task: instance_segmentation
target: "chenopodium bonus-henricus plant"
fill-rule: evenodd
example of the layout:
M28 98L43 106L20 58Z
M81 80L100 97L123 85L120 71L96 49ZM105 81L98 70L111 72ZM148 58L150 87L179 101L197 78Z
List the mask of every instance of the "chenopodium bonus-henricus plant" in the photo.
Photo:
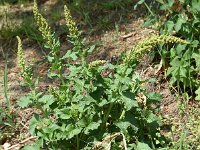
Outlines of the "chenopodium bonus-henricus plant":
M40 109L44 115L35 114L30 121L30 133L38 137L39 144L37 143L41 148L56 149L90 149L94 148L94 143L108 137L113 137L112 135L117 132L119 135L123 135L123 142L128 144L122 144L113 138L108 142L103 143L100 147L101 148L110 146L110 141L113 141L113 147L120 149L130 147L130 149L137 147L137 144L143 144L147 147L159 147L162 143L163 140L157 136L158 128L160 123L159 119L154 113L150 106L155 100L159 101L161 98L154 93L150 94L144 90L141 86L143 82L135 73L133 68L130 65L129 61L147 51L147 49L151 48L161 41L167 43L171 40L165 37L150 38L148 42L140 43L138 47L134 48L135 52L130 53L123 64L115 64L115 65L103 60L98 60L87 64L86 57L87 52L93 50L94 46L85 49L81 40L80 33L77 28L75 23L72 19L69 9L65 5L64 10L66 23L69 33L70 42L74 43L74 48L68 50L64 56L58 56L59 45L50 28L46 21L38 11L36 1L34 1L34 15L40 32L41 32L46 46L50 48L51 52L49 57L50 63L58 65L58 68L54 67L53 69L57 70L59 74L58 76L61 81L57 87L52 87L45 93L40 93L36 104L41 107L35 107ZM145 108L139 105L137 98L138 93L144 93L146 96ZM80 58L83 63L79 62ZM66 69L67 73L63 74ZM158 141L161 142L157 145ZM21 58L22 54L19 55Z

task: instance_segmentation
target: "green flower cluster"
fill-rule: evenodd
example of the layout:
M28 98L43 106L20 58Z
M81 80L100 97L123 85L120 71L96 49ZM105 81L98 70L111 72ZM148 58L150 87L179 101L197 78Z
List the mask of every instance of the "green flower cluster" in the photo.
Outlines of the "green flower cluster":
M154 47L159 44L163 43L165 44L172 43L189 44L188 42L177 37L169 35L164 35L158 36L160 35L156 35L152 37L144 40L143 41L138 43L130 52L127 56L127 60L125 61L130 61L136 59L136 60L140 58L142 55L143 54L148 52Z
M17 63L19 67L21 70L23 77L24 75L26 71L25 72L26 69L25 60L23 56L24 56L22 47L22 43L20 38L21 37L17 36L18 44L17 59L18 63Z
M32 68L31 66L27 66L25 62L24 55L22 47L22 42L20 38L20 37L17 36L18 44L17 59L17 63L20 69L22 77L23 77L25 81L29 84L31 84L33 75Z
M69 33L69 37L72 39L70 40L74 40L71 42L74 42L79 41L80 33L77 27L75 22L73 21L70 11L66 5L64 7L64 13L67 29L68 27Z
M39 30L42 34L43 40L45 40L45 42L46 42L48 46L52 48L55 44L55 41L53 35L51 31L51 29L48 24L45 18L39 13L37 4L36 0L34 0L34 4L33 11L34 17L36 21L37 25L39 28Z
M96 60L94 61L89 64L89 68L94 68L101 65L106 63L106 60Z

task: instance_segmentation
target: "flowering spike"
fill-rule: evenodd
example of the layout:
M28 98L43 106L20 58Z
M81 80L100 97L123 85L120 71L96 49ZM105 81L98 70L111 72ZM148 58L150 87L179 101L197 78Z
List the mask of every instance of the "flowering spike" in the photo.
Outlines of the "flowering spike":
M34 19L35 19L40 32L42 33L42 36L45 41L49 47L52 47L50 48L54 47L55 43L55 41L53 35L51 31L51 29L46 20L43 16L39 13L37 4L36 0L34 0L34 5L33 9Z
M66 5L64 7L64 13L67 29L68 27L69 32L69 36L73 42L79 41L80 33L78 30L78 29L75 22L73 21L70 11Z
M19 36L17 36L18 44L17 58L19 67L20 67L22 73L23 75L26 69L25 61L23 56L24 54L23 53L22 44L21 40Z
M89 64L89 68L94 68L101 65L106 63L106 61L104 60L96 60L90 63Z
M160 43L165 43L163 44L172 43L189 44L188 42L177 37L169 35L164 35L158 36L160 35L156 35L150 38L146 39L145 39L137 44L130 52L127 57L127 60L125 61L129 61L128 62L132 60L139 59L142 55L143 54L148 52L154 47Z

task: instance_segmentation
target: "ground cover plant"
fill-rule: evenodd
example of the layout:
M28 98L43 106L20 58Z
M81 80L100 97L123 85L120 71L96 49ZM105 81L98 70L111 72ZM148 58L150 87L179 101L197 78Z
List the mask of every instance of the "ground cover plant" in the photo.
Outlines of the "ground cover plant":
M135 61L138 59L139 55L154 46L159 42L168 43L188 43L173 36L157 36L143 43L130 52L129 56L122 57L122 63L114 65L103 60L94 61L88 64L86 61L86 55L94 49L94 45L88 48L84 48L84 44L80 37L80 33L71 17L69 10L66 5L64 8L66 24L68 28L70 41L74 47L66 52L65 56L59 56L59 42L53 34L47 22L39 12L36 2L34 4L34 16L45 43L45 47L52 49L47 59L51 65L49 69L49 77L58 79L60 86L49 88L49 93L45 93L36 92L35 87L39 79L33 79L33 74L23 58L22 45L20 38L18 36L18 63L22 71L22 75L25 81L30 88L31 93L21 99L18 104L23 108L32 105L41 111L41 115L37 114L30 120L30 132L38 137L37 146L39 147L55 149L59 148L64 149L86 149L97 148L104 145L106 147L114 147L120 149L129 147L129 149L142 147L153 148L161 146L164 142L158 131L159 123L159 119L150 108L150 104L160 100L160 96L154 93L150 93L142 89L141 85L142 81L134 74ZM94 143L108 136L112 137L113 133L118 133L121 137L118 142L123 141L122 144L115 142L115 135L111 141L111 142L98 145ZM147 101L142 105L137 100L137 95L141 92L146 95ZM112 146L112 140L114 144ZM66 73L63 72L65 69Z
M198 17L200 10L198 7L199 1L194 0L190 1L184 0L185 1L179 0L171 0L167 1L159 0L153 3L157 3L157 8L162 11L162 15L156 15L151 10L153 19L152 18L147 21L146 24L151 25L155 23L159 23L158 27L157 27L161 34L172 34L178 36L191 42L191 45L178 45L174 47L168 47L168 48L160 46L160 54L163 61L164 66L167 70L166 75L170 77L170 81L172 85L177 85L177 89L182 93L189 92L193 95L197 94L194 99L199 100L199 63L198 59L200 55L199 54L199 21ZM163 14L168 17L161 19ZM138 3L145 3L145 1L143 0Z
M88 57L96 48L95 44L87 43L71 15L68 5L65 5L62 10L66 33L70 47L67 51L61 48L62 42L49 24L49 20L44 18L38 7L37 1L34 1L33 14L37 29L36 33L40 32L39 39L44 48L48 50L48 54L44 56L45 61L48 61L48 67L47 78L55 83L50 84L43 90L38 89L38 85L44 80L37 72L35 66L30 65L25 56L23 48L24 44L20 34L17 37L18 44L17 53L17 64L20 69L22 83L28 93L17 100L17 108L25 112L26 108L31 109L32 113L28 121L30 126L22 125L27 128L32 136L17 144L21 146L28 140L34 139L34 142L25 145L22 149L112 149L134 149L138 150L149 149L198 149L198 132L196 137L188 140L187 132L191 132L186 126L193 127L195 133L198 128L198 119L197 122L195 116L189 116L188 103L195 98L198 100L199 73L198 66L198 39L192 39L176 34L182 38L174 37L174 32L168 32L168 26L164 20L157 20L162 17L154 16L154 20L159 21L161 35L156 35L142 40L134 46L130 51L121 53L114 61L103 59L90 60ZM172 126L170 129L172 133L172 137L166 136L163 122L164 118L160 115L161 109L159 106L162 100L162 95L147 89L147 85L156 82L154 78L144 79L138 74L137 69L139 63L144 54L156 52L156 56L161 60L157 72L164 70L172 85L177 85L178 96L180 100L179 111L181 118L187 123L183 127L180 139L176 141L176 132L181 132L176 129L176 122L172 120ZM4 128L11 130L11 136L16 133L18 127L21 122L15 119L15 112L8 97L8 82L7 55L4 54L5 63L4 70L4 87L7 106L0 109L1 113L0 118L0 126L2 133L0 131L0 144L5 143L9 138L5 137ZM117 9L120 7L125 7L130 1L123 2L120 0L116 1L105 2L103 6L109 9ZM74 8L78 10L83 16L85 12L81 12L83 1L72 1ZM157 14L151 11L151 6L148 2L144 4L152 14ZM85 23L90 23L87 13ZM198 116L198 109L194 108L193 111ZM164 1L159 1L164 8ZM161 6L154 2L157 8ZM6 148L11 149L17 146L15 146ZM174 1L168 1L169 5ZM139 4L146 1L139 1ZM7 108L6 112L2 109Z
M145 1L146 0L142 0L137 3L140 4L144 4L150 13L150 15L144 25L153 27L159 30L160 34L168 34L175 35L184 39L192 43L188 45L182 45L170 46L166 47L161 44L158 48L158 53L161 57L161 61L159 65L165 70L165 76L169 78L171 85L176 88L180 102L181 107L185 108L179 108L183 111L187 110L190 106L189 105L189 101L194 101L195 99L197 104L199 100L199 93L200 83L199 76L200 72L199 67L199 61L198 59L200 55L199 42L199 15L200 11L199 6L200 2L197 0L167 0L169 1L161 0L156 0L150 4ZM187 142L184 138L178 141L183 144L183 141L188 144L184 145L180 144L179 146L175 146L176 148L191 149L199 149L198 144L196 144L190 139ZM194 129L197 133L197 143L198 143L199 135L198 126L196 130L192 127L188 127ZM199 110L197 110L197 119L198 121ZM186 120L190 120L190 116L187 116ZM153 10L151 7L153 5L156 9ZM182 133L182 135L186 136L187 133ZM183 116L187 113L181 112ZM185 98L181 99L181 94ZM184 130L188 130L187 126ZM161 13L156 13L156 11L159 12Z

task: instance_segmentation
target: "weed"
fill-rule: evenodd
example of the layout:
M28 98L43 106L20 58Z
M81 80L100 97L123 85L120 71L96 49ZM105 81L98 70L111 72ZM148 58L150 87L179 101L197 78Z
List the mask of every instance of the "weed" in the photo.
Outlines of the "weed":
M178 126L182 126L181 132L174 126L175 133L180 132L180 139L178 140L173 139L172 148L179 149L197 149L200 147L196 145L196 141L198 144L199 137L195 136L192 141L190 140L193 133L191 130L198 133L199 129L195 127L196 125L187 122L191 122L190 116L193 116L193 123L200 119L198 117L194 117L196 113L191 113L189 110L188 100L192 101L195 99L200 101L199 94L200 96L199 87L200 83L199 76L200 71L199 68L199 57L200 59L199 51L200 53L199 46L199 17L200 12L199 5L199 1L195 0L183 0L156 0L155 2L158 9L151 9L145 0L141 0L136 4L144 4L152 16L145 23L146 26L152 26L157 27L161 34L169 34L176 35L191 42L188 45L181 44L174 46L170 46L166 47L161 44L159 47L158 52L161 57L161 64L166 71L165 74L170 80L171 85L176 86L176 89L178 89L179 97L184 97L184 99L181 99L179 110L182 116L180 122L184 122ZM189 127L185 125L189 123ZM199 111L198 109L195 110Z
M171 48L171 50L169 46L170 51L166 51L166 48L161 48L159 54L160 54L164 64L170 64L170 67L166 66L167 71L166 75L171 78L170 79L171 84L176 85L180 93L188 92L194 96L196 92L196 99L198 99L199 79L198 81L199 71L199 63L196 58L199 58L199 32L197 32L199 29L199 21L198 16L200 12L200 9L195 6L199 5L199 2L195 0L190 1L186 1L176 0L178 1L170 0L166 1L162 0L157 1L160 10L167 16L165 20L158 19L162 18L159 14L157 15L150 10L153 14L154 18L156 18L156 22L159 23L159 29L161 34L175 34L183 38L188 40L192 44L186 45L179 45ZM148 6L144 0L142 0L137 4L141 4L143 3ZM168 58L163 59L164 54ZM152 23L156 23L153 20Z
M45 47L50 49L50 53L47 57L50 65L48 76L58 80L58 86L51 86L47 92L37 92L35 89L39 79L34 79L27 66L23 57L22 44L18 36L18 63L22 73L22 76L32 92L19 100L18 105L23 108L28 106L35 107L41 111L41 114L35 113L30 122L30 133L38 138L34 148L63 149L90 149L111 147L119 149L123 147L132 149L135 148L140 149L141 147L150 149L160 147L165 145L164 138L159 133L158 129L161 124L159 117L154 114L155 111L150 107L152 103L160 101L161 97L159 94L148 92L142 86L143 81L136 75L134 67L136 64L136 60L140 57L142 53L146 52L160 42L167 43L186 43L188 42L172 36L157 36L143 42L134 48L130 53L123 57L123 63L112 64L104 60L98 60L88 63L85 57L94 50L95 46L93 45L89 47L85 46L84 42L81 38L79 32L67 6L64 6L64 12L66 23L69 33L68 37L74 48L68 50L62 57L59 52L60 43L53 33L45 18L40 13L37 6L36 1L34 1L34 16L40 32L45 43ZM144 100L138 95L144 95ZM27 145L26 149L31 147Z
M8 76L7 76L8 75L8 68L7 68L7 64L9 63L7 61L8 61L7 53L4 53L4 51L2 50L3 56L5 61L4 63L4 95L5 95L5 100L6 100L6 108L4 108L3 106L0 107L0 128L1 128L1 131L0 131L0 143L4 142L7 138L8 135L11 135L13 131L13 129L15 129L15 123L14 123L14 114L12 113L12 107L8 96ZM7 130L9 129L9 131L8 131L9 133L4 133L4 129ZM9 128L11 128L10 130Z

